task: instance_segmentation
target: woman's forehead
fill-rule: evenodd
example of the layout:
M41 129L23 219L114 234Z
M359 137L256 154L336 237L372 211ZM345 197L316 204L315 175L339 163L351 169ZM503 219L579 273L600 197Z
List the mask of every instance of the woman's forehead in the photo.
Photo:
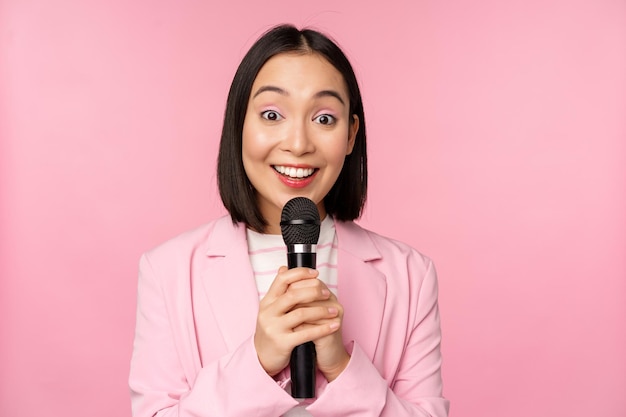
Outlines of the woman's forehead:
M321 91L336 91L344 101L348 99L347 85L342 75L326 58L319 54L306 52L290 52L278 54L269 59L261 68L254 81L251 97L263 91L283 92L287 95L298 93L316 94Z

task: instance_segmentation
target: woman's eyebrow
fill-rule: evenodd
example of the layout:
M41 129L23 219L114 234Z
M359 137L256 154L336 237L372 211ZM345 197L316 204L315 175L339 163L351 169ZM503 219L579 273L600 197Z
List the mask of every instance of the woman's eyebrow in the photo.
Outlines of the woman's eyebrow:
M287 96L289 95L288 92L281 88L276 86L268 85L267 86L263 86L258 89L255 93L253 97L254 98L258 96L260 94L264 92L270 91L271 92L275 92L282 95Z
M257 97L259 95L264 92L274 92L284 96L289 96L289 93L285 90L279 87L271 85L267 85L261 87L254 93L253 98ZM345 105L344 101L340 94L336 91L332 90L323 90L316 93L313 97L316 98L329 97L333 97L337 99L341 104Z
M345 103L339 93L333 90L322 90L314 95L315 98L329 97L333 97L337 99L337 100L341 102L341 104L345 105Z

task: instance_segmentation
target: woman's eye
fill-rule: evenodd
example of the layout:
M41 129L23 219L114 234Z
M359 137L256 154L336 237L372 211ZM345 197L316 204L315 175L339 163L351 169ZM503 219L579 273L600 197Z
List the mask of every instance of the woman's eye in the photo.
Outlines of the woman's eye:
M330 125L334 124L336 120L333 116L327 114L323 114L318 116L313 120L316 122L323 125Z
M261 113L261 117L267 120L273 121L277 121L282 119L282 116L277 112L273 110L266 110L268 111L264 111Z

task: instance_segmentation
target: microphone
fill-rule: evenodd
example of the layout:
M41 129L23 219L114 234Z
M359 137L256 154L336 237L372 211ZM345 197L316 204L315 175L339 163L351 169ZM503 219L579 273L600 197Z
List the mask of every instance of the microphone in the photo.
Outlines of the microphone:
M310 199L303 197L297 197L288 201L282 210L280 223L282 236L287 248L288 269L300 267L316 268L316 247L320 233L320 217L316 204ZM316 381L316 355L314 343L309 341L294 348L291 354L290 365L293 398L314 398Z

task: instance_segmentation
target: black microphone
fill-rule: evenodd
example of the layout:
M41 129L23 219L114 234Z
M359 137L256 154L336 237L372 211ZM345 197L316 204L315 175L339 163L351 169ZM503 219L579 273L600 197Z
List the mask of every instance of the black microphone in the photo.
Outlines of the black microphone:
M316 204L310 199L303 197L296 197L286 203L281 214L281 231L284 241L287 246L288 269L300 267L316 268L316 247L320 233L320 217ZM295 347L291 354L290 365L292 385L292 398L315 398L316 353L314 342L307 342Z

